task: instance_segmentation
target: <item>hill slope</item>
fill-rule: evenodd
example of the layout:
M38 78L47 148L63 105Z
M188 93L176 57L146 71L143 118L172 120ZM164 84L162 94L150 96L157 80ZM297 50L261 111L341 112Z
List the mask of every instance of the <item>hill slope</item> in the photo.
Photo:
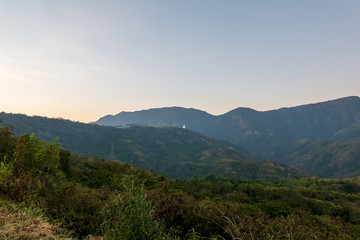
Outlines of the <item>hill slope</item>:
M291 154L284 156L282 160L291 164L311 175L316 175L323 178L339 178L360 176L360 142L344 143L337 141L322 141L305 141L296 147Z
M125 162L131 162L137 167L158 172L170 177L189 178L196 176L219 175L230 177L241 177L247 179L274 179L291 175L295 177L304 176L299 171L285 164L264 162L257 162L230 145L181 128L163 128L141 127L119 128L78 123L64 120L39 117L29 117L25 115L0 113L0 118L4 125L11 125L15 127L15 132L19 134L26 133L30 134L34 133L36 137L48 141L55 139L66 149L78 154L82 154L86 156L98 156L107 160L119 160Z

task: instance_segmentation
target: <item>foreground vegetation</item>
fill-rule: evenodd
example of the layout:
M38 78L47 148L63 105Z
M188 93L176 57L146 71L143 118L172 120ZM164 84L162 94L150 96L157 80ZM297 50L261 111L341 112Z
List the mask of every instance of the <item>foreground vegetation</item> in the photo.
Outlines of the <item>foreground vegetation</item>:
M247 181L243 179L230 179L212 176L184 181L176 179L172 180L150 172L134 168L129 164L105 161L95 157L89 158L73 154L63 149L55 142L47 143L29 135L15 137L10 127L1 127L0 132L0 193L1 199L0 216L10 216L8 206L23 206L27 209L40 209L42 216L50 223L66 231L64 238L70 236L75 239L93 238L116 239L359 239L360 233L360 178L337 180L323 180L316 178L306 178L298 180L289 178L271 182L261 181ZM1 217L0 222L0 229L4 229L5 224L11 224L11 220ZM54 228L54 234L61 234ZM40 239L36 237L26 239Z

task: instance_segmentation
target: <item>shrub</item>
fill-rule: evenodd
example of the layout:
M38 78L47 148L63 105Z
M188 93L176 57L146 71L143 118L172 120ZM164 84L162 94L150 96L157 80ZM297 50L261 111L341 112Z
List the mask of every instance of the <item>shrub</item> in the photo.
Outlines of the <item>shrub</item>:
M163 229L161 224L153 219L153 210L150 204L146 201L146 197L144 192L143 185L135 186L134 175L130 175L124 178L124 191L115 193L110 201L106 205L103 212L104 214L104 220L101 226L105 239L162 239Z

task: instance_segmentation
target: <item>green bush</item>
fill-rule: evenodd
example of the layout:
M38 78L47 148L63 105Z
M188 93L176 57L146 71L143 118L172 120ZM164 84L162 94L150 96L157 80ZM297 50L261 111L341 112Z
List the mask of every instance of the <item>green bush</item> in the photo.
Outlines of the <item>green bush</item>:
M135 186L134 175L130 175L124 178L124 192L116 192L111 199L106 205L103 212L104 214L104 220L101 226L105 239L122 239L126 240L137 239L162 239L163 229L161 224L153 219L153 210L150 204L146 201L146 197L144 192L143 185Z

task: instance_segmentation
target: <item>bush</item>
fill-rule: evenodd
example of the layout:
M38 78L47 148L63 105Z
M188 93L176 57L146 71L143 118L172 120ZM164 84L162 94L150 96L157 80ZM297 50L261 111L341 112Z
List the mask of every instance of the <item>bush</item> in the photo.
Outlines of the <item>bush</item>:
M104 214L104 220L101 226L105 239L162 239L163 231L161 224L153 219L153 210L150 204L146 201L146 197L144 192L143 185L135 186L134 175L130 175L124 178L124 191L115 193L112 198L105 207L103 212Z

